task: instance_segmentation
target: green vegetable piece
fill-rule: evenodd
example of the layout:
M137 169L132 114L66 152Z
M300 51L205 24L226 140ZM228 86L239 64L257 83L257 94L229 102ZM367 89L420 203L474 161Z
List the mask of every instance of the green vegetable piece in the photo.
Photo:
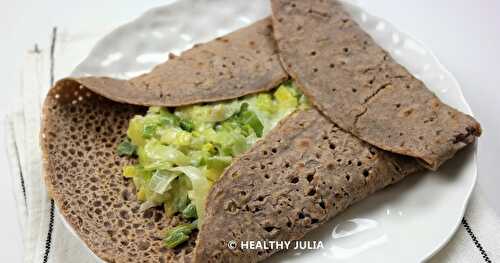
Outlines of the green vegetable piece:
M127 165L123 167L122 172L123 170L123 175L128 178L131 178L139 174L139 172L137 168L133 165Z
M117 150L117 152L119 156L131 156L135 155L137 150L137 146L133 144L132 143L128 137L127 137L118 145Z
M170 171L183 173L189 180L191 182L192 188L189 195L190 199L194 202L198 215L198 219L201 223L204 217L204 209L205 199L208 194L211 184L207 178L203 176L201 170L198 168L190 166L177 167L170 169Z
M147 112L148 114L155 113L159 113L162 108L157 106L153 106L149 107L149 108Z
M190 163L189 158L183 153L172 146L166 146L162 144L158 140L154 139L150 139L145 145L144 149L145 155L145 161L149 164L157 162L171 162L177 165L186 165Z
M167 216L171 216L178 212L182 212L186 208L189 203L188 192L192 188L189 179L184 176L180 176L175 180L173 181L171 189L167 192L167 198L165 204L164 203L165 212Z
M243 124L248 124L255 132L258 137L261 137L263 133L263 128L264 128L262 123L254 112L248 110L244 110L246 111L240 112L240 122Z
M164 243L166 247L172 249L188 240L190 235L195 227L193 224L182 224L168 230L167 231L164 239Z
M181 128L182 129L189 132L193 131L194 127L193 123L191 121L183 119L179 123L179 125Z
M182 216L187 219L197 218L196 206L192 203L190 203L182 212Z
M294 108L298 106L298 101L294 94L293 93L292 89L287 87L283 85L282 85L275 91L274 95L280 106L280 107L285 108Z
M178 117L171 113L167 111L160 113L159 121L161 125L177 126L179 123L179 117Z
M146 124L148 125L144 125L143 132L143 137L146 138L150 138L154 136L156 131L157 125L151 124Z
M129 127L127 131L127 135L130 139L133 144L139 146L143 146L145 143L145 139L143 138L144 118L145 117L139 116L135 116L130 120L129 125Z
M276 108L272 99L271 95L264 93L266 94L261 94L257 95L256 101L256 105L259 110L267 112L272 114L273 113L276 111Z
M208 169L213 169L222 170L227 167L231 163L232 159L232 157L228 156L215 156L207 158L206 163Z
M176 178L177 178L178 174L173 173L163 170L156 170L158 171L154 172L149 182L149 188L155 192L159 194L164 194L171 186L172 181Z

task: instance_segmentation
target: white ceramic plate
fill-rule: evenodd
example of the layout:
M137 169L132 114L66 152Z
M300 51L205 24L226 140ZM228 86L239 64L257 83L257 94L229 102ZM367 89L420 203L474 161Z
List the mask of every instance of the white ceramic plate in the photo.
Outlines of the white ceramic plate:
M398 184L382 191L354 206L308 236L308 240L322 240L325 249L305 252L289 251L280 253L269 260L278 262L324 262L328 261L341 262L421 262L430 257L446 244L458 227L476 180L475 145L460 152L453 160L448 162L437 172L428 172L410 177ZM153 66L166 60L169 52L178 53L199 42L206 41L234 30L270 14L269 0L248 1L220 0L205 1L199 0L184 0L163 7L152 9L137 19L115 30L100 41L85 60L75 70L73 75L103 75L128 78L150 70ZM424 81L442 100L464 112L471 114L457 81L439 62L432 52L409 35L400 31L389 22L367 13L360 7L351 3L345 3L348 10L362 27L399 62L405 66L416 76Z

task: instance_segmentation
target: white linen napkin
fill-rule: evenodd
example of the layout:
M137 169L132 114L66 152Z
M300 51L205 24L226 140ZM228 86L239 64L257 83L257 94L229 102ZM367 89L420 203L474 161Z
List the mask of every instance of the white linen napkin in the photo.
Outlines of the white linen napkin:
M99 262L98 258L81 242L77 236L66 228L53 203L48 196L42 179L39 143L40 107L47 89L58 76L54 76L56 33L54 29L51 46L45 51L36 49L26 55L26 60L23 69L21 85L23 111L11 114L6 120L8 155L13 185L23 239L24 247L24 263L40 262L47 263L72 262L76 263ZM464 218L456 233L448 245L435 255L429 262L435 263L446 262L458 263L463 262L500 262L500 220L493 210L487 203L476 188L473 194ZM60 62L67 68L74 68L74 61L69 62ZM62 69L62 75L69 74Z

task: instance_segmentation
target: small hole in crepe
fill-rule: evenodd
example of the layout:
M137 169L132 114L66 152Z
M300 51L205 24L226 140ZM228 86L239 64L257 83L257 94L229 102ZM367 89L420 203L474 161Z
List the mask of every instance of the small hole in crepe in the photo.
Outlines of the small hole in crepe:
M267 226L269 227L264 227L264 229L268 232L272 232L273 230L277 230L279 229L273 226Z
M315 173L311 173L307 175L307 178L308 182L311 182L314 178Z
M305 217L304 213L300 212L298 214L298 218L300 219L304 219Z

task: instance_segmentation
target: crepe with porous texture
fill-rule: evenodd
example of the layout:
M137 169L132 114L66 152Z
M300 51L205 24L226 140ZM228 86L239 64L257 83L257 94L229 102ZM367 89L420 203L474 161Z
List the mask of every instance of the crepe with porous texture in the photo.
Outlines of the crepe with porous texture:
M106 77L95 77L69 78L68 81L74 81L103 96L118 102L122 102L136 105L173 106L189 105L202 102L210 102L231 99L245 95L270 90L288 78L287 73L281 67L277 53L277 47L272 35L271 18L265 18L239 30L205 43L198 44L188 50L182 52L180 56L170 55L170 59L164 63L157 66L150 72L128 80L123 80Z
M377 191L402 179L406 176L421 169L415 159L380 150L343 131L314 109L301 110L284 120L262 140L235 161L213 187L207 199L205 220L199 233L195 253L194 262L257 262L273 254L278 250L255 249L255 250L240 249L239 241L260 240L297 240L351 205ZM237 249L228 249L228 243L231 239L237 243Z
M79 236L96 255L109 262L179 262L204 261L254 262L269 256L276 251L252 251L228 250L226 241L233 239L242 240L248 239L289 240L298 239L357 201L421 168L415 159L383 151L360 140L336 126L314 108L306 110L302 109L281 121L267 136L263 138L246 153L236 158L212 188L206 200L206 217L199 232L195 231L189 241L174 249L165 248L162 240L165 230L184 222L181 216L166 217L162 208L152 208L142 213L133 182L122 175L123 166L135 161L127 157L118 157L116 147L125 136L129 120L136 114L144 114L148 108L131 104L174 106L220 99L215 88L224 87L226 79L205 75L203 81L210 84L215 95L206 94L202 96L192 90L204 92L201 86L193 88L190 93L179 92L175 100L157 100L154 89L145 85L127 86L108 83L118 81L104 78L62 79L51 89L44 103L41 134L45 183L60 212ZM243 80L240 87L222 98L235 98L274 87L287 76L284 70L273 70L279 77L249 78L248 65L237 63L232 70L235 79ZM251 65L282 67L274 53L266 57L255 57ZM231 46L232 40L225 49L216 49L210 58L213 62L223 60ZM264 20L248 27L264 27L269 30L269 20ZM173 60L189 60L189 51ZM249 30L248 41L250 45L254 30ZM244 37L240 35L240 43L244 43ZM160 83L172 81L170 77Z
M272 37L270 18L266 18L227 35L194 47L158 66L151 72L129 80L121 80L104 77L67 78L61 80L50 90L44 103L41 137L44 165L44 178L50 194L64 217L90 249L104 260L111 262L180 262L189 261L196 237L196 230L187 243L175 249L166 249L162 241L164 230L184 222L181 216L167 217L161 207L139 212L140 203L137 199L132 181L122 176L122 167L134 160L124 157L119 157L116 151L117 146L125 136L129 120L136 114L144 114L148 108L133 105L162 106L175 106L237 98L249 94L270 90L288 78L277 57L277 48Z
M298 86L308 97L312 104L343 129L371 144L385 150L417 158L430 169L435 170L445 161L450 158L460 149L473 142L481 132L480 124L471 117L445 104L426 87L424 83L413 76L399 64L366 33L359 26L342 7L341 3L335 0L272 0L274 36L277 41L284 68L295 80Z
M122 176L122 166L133 161L125 157L119 157L116 152L116 147L125 136L129 120L136 114L144 114L147 108L118 103L98 95L83 87L76 85L71 81L61 81L55 88L51 89L44 103L41 141L43 152L44 178L50 194L63 217L92 251L101 258L109 262L185 262L194 246L195 234L187 244L178 249L171 250L164 247L162 240L165 229L183 222L181 216L166 217L162 208L152 208L143 213L139 211L140 203L136 197L136 190L132 181Z
M160 207L139 212L140 203L136 198L134 184L122 175L122 167L134 160L116 155L116 147L125 135L128 121L135 114L143 114L147 108L114 102L70 81L63 81L50 91L44 105L42 136L45 181L51 195L63 216L92 251L105 260L112 262L191 262L196 238L201 237L197 242L198 262L225 260L236 262L245 261L253 262L269 256L276 251L228 251L225 242L231 239L252 240L259 238L278 240L291 240L298 239L353 203L421 168L414 159L382 151L344 132L325 118L316 109L300 110L283 121L248 152L235 160L213 187L206 201L206 217L200 233L195 233L187 243L175 249L166 249L161 239L165 229L184 222L181 216L167 217Z

